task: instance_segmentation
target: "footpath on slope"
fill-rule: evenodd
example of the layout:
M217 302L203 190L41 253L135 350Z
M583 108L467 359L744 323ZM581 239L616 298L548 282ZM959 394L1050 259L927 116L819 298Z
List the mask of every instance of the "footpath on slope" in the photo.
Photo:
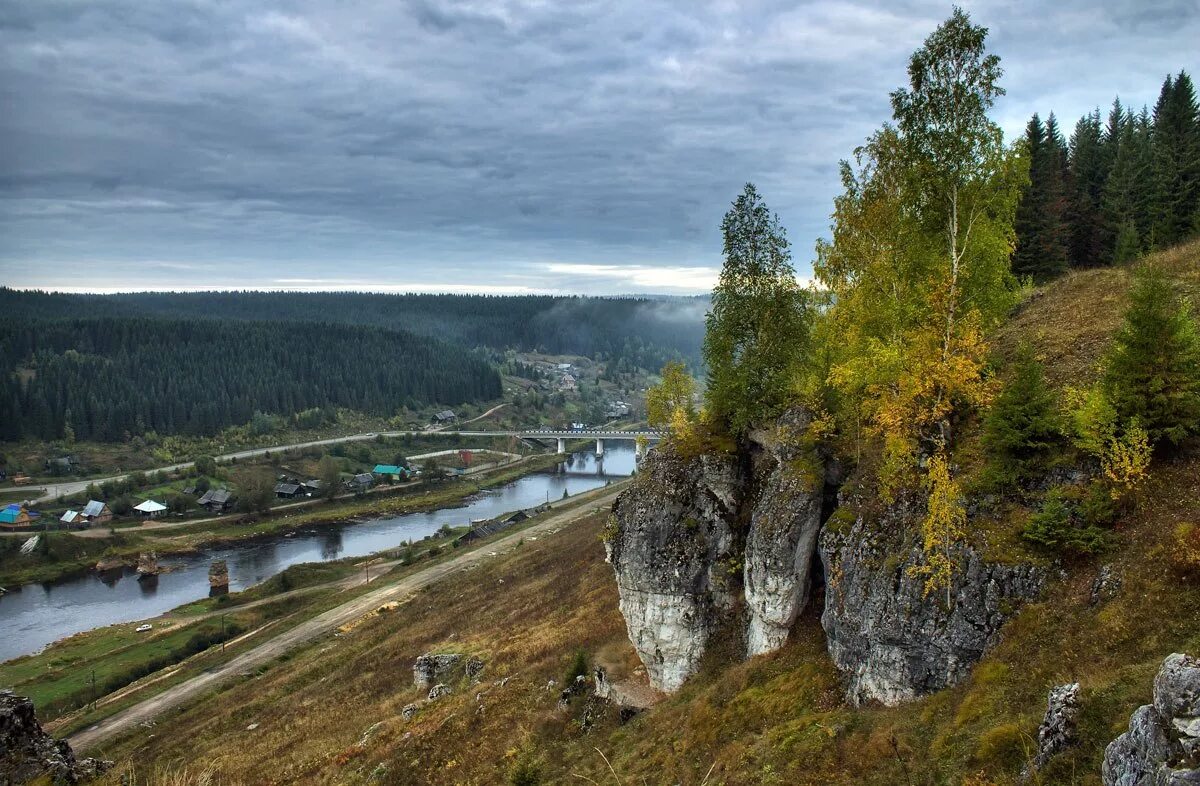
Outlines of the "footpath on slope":
M588 515L597 507L611 504L619 491L605 488L605 492L574 508L480 546L446 561L409 575L396 582L329 610L232 659L225 664L167 689L162 693L120 711L94 725L69 736L67 740L75 751L91 749L169 710L177 708L230 681L367 614L385 603L407 599L419 591L455 572L473 567L497 552L511 548L525 538L550 532Z

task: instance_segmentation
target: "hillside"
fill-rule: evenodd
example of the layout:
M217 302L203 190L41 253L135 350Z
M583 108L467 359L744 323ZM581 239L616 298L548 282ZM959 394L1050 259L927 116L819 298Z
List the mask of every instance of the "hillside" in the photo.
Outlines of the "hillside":
M1200 517L1200 458L1193 449L1157 462L1133 509L1113 523L1111 547L1092 557L1040 558L1047 568L1045 586L1031 602L1011 609L996 643L957 685L892 707L844 700L846 683L827 652L828 640L819 619L828 589L819 589L778 651L741 662L738 636L717 637L681 690L623 723L614 710L580 696L559 709L559 690L580 650L614 679L644 685L646 679L629 639L600 537L609 528L600 516L522 547L473 572L448 579L394 610L370 617L357 626L101 752L119 761L117 776L141 783L172 777L176 782L483 783L894 784L1015 784L1037 748L1037 732L1051 687L1078 680L1082 689L1077 743L1053 758L1030 783L1097 785L1104 748L1129 722L1130 712L1150 699L1151 683L1165 655L1200 651L1200 560L1194 534ZM1056 388L1086 380L1119 318L1128 271L1105 269L1074 273L1035 292L1000 331L1001 350L1029 339L1046 359L1048 377ZM425 694L412 683L412 663L425 652L463 652L485 662L481 683L451 682L452 692L405 721L401 710ZM1200 243L1160 255L1180 288L1195 293L1200 280ZM1026 521L1023 514L992 521L973 540L1011 540Z

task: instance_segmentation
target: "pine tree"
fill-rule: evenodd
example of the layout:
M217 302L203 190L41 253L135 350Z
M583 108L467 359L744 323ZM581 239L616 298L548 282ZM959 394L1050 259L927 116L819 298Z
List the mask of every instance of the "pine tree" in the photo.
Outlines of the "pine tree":
M1025 343L1018 350L1008 382L994 401L985 419L983 437L984 445L1000 479L1006 481L1019 480L1042 468L1045 460L1062 441L1062 428L1055 395L1046 384L1042 366L1035 357L1032 347Z
M1141 426L1155 445L1165 442L1176 445L1192 434L1200 432L1200 339L1188 302L1178 297L1172 284L1161 269L1147 265L1135 271L1130 303L1107 358L1102 384L1105 396L1122 423L1135 423Z
M1166 77L1153 113L1153 161L1155 222L1153 227L1155 244L1160 247L1182 241L1194 231L1193 222L1200 207L1200 111L1190 77L1182 70L1176 78Z

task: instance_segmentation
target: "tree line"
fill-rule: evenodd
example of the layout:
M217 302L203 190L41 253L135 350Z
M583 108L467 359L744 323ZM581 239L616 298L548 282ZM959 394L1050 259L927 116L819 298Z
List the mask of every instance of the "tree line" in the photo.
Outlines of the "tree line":
M578 355L623 361L651 371L671 359L698 362L706 301L702 298L616 298L418 294L243 292L137 293L102 295L51 293L0 288L0 314L15 319L144 316L184 319L216 319L357 324L404 330L472 347Z
M257 412L286 414L331 407L343 407L378 415L391 415L403 406L412 409L498 398L501 394L500 374L483 358L461 346L407 332L371 327L307 323L127 318L0 321L0 440L27 438L115 441L146 433L212 435L227 427L250 422Z
M1099 109L1080 118L1066 140L1053 113L1044 121L1036 113L1029 121L1023 138L1029 162L1029 184L1023 189L1016 221L1017 244L1012 263L1013 272L1041 283L1069 269L1128 262L1148 251L1170 246L1200 233L1200 109L1191 77L1184 71L1166 77L1153 110L1133 111L1116 99L1104 120Z

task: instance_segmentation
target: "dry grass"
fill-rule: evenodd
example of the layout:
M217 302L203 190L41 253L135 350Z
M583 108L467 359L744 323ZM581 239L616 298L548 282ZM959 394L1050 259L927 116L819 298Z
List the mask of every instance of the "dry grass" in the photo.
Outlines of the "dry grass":
M392 611L372 617L343 638L327 640L105 751L146 774L184 766L203 766L212 783L503 784L516 763L535 764L543 783L662 784L905 784L909 786L1014 784L1030 755L1050 687L1078 679L1084 690L1079 745L1058 757L1033 783L1067 786L1098 786L1102 749L1125 725L1132 710L1149 699L1152 677L1163 657L1173 651L1200 652L1200 574L1172 568L1181 525L1200 524L1200 455L1157 466L1136 510L1117 524L1118 549L1095 560L1066 563L1041 602L1025 607L1005 629L1003 640L959 686L898 708L845 706L816 612L809 609L783 650L739 663L735 638L718 640L700 672L680 692L623 725L606 715L587 733L580 728L581 706L560 712L547 680L560 680L574 652L582 647L619 676L638 666L618 610L614 583L598 542L601 515L444 582ZM1124 269L1076 272L1032 298L999 337L1002 351L1026 336L1036 343L1056 384L1085 382L1118 320L1129 275ZM413 659L426 650L478 653L488 664L479 687L456 683L454 693L404 722L399 711L420 696L410 681ZM1161 256L1188 293L1200 294L1200 243ZM1092 604L1092 584L1105 561L1122 581L1115 598Z
M1113 332L1120 323L1131 278L1131 267L1075 271L1033 292L1009 321L997 333L994 344L1003 356L1010 356L1019 342L1026 340L1032 343L1039 358L1046 366L1047 379L1056 386L1087 384L1096 377L1097 366L1107 349ZM1150 256L1150 261L1163 266L1178 283L1179 291L1200 307L1200 240Z

